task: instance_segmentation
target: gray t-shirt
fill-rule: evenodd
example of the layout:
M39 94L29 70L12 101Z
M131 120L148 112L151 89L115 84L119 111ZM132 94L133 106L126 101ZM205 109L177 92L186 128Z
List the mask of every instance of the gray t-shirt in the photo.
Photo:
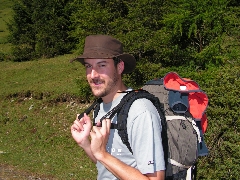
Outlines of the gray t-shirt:
M138 99L134 101L129 111L127 122L127 129L129 142L133 152L133 154L129 151L126 145L122 143L122 141L116 129L111 129L110 134L106 148L109 153L120 160L126 164L131 166L139 170L143 174L149 173L153 173L160 170L165 170L165 166L163 149L162 145L161 130L162 129L159 115L154 105L148 99L142 98L144 99ZM101 102L99 112L97 117L96 122L108 112L118 104L124 95L124 93L119 96L112 102L106 104ZM101 180L118 179L110 172L99 162L97 162L98 175L97 179ZM112 123L117 123L117 114L112 119Z

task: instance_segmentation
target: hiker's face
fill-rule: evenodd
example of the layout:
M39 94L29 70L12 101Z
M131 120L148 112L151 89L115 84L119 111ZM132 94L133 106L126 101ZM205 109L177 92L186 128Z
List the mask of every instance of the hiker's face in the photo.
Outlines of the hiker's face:
M113 59L85 59L84 62L85 62L86 74L88 82L92 90L93 94L97 97L104 97L111 93L112 90L116 88L121 77L121 73L119 74L118 68L115 67Z

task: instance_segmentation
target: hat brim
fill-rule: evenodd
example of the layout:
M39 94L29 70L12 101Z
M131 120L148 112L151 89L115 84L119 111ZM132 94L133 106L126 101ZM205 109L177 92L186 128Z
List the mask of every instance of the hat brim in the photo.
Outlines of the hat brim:
M126 53L118 55L114 55L105 53L102 53L92 52L88 54L86 53L71 60L69 61L72 62L76 60L84 64L84 59L111 59L115 57L117 57L121 59L124 63L124 69L123 74L131 73L135 68L136 66L136 62L135 57L131 55Z

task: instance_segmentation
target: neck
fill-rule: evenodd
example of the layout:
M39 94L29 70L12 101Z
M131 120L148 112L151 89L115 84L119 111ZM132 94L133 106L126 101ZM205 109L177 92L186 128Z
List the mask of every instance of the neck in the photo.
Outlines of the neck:
M111 102L119 96L121 94L118 92L126 91L127 89L127 88L122 82L119 87L118 85L118 88L113 89L111 93L104 97L102 97L103 102L105 103L109 103Z

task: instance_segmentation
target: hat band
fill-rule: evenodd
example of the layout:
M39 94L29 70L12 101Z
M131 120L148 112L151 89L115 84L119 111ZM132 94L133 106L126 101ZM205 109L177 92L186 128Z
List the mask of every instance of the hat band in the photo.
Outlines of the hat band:
M101 47L92 47L90 48L85 48L83 54L83 55L91 53L106 54L117 56L117 55L121 55L122 53L122 51L116 51L109 49L108 49Z

